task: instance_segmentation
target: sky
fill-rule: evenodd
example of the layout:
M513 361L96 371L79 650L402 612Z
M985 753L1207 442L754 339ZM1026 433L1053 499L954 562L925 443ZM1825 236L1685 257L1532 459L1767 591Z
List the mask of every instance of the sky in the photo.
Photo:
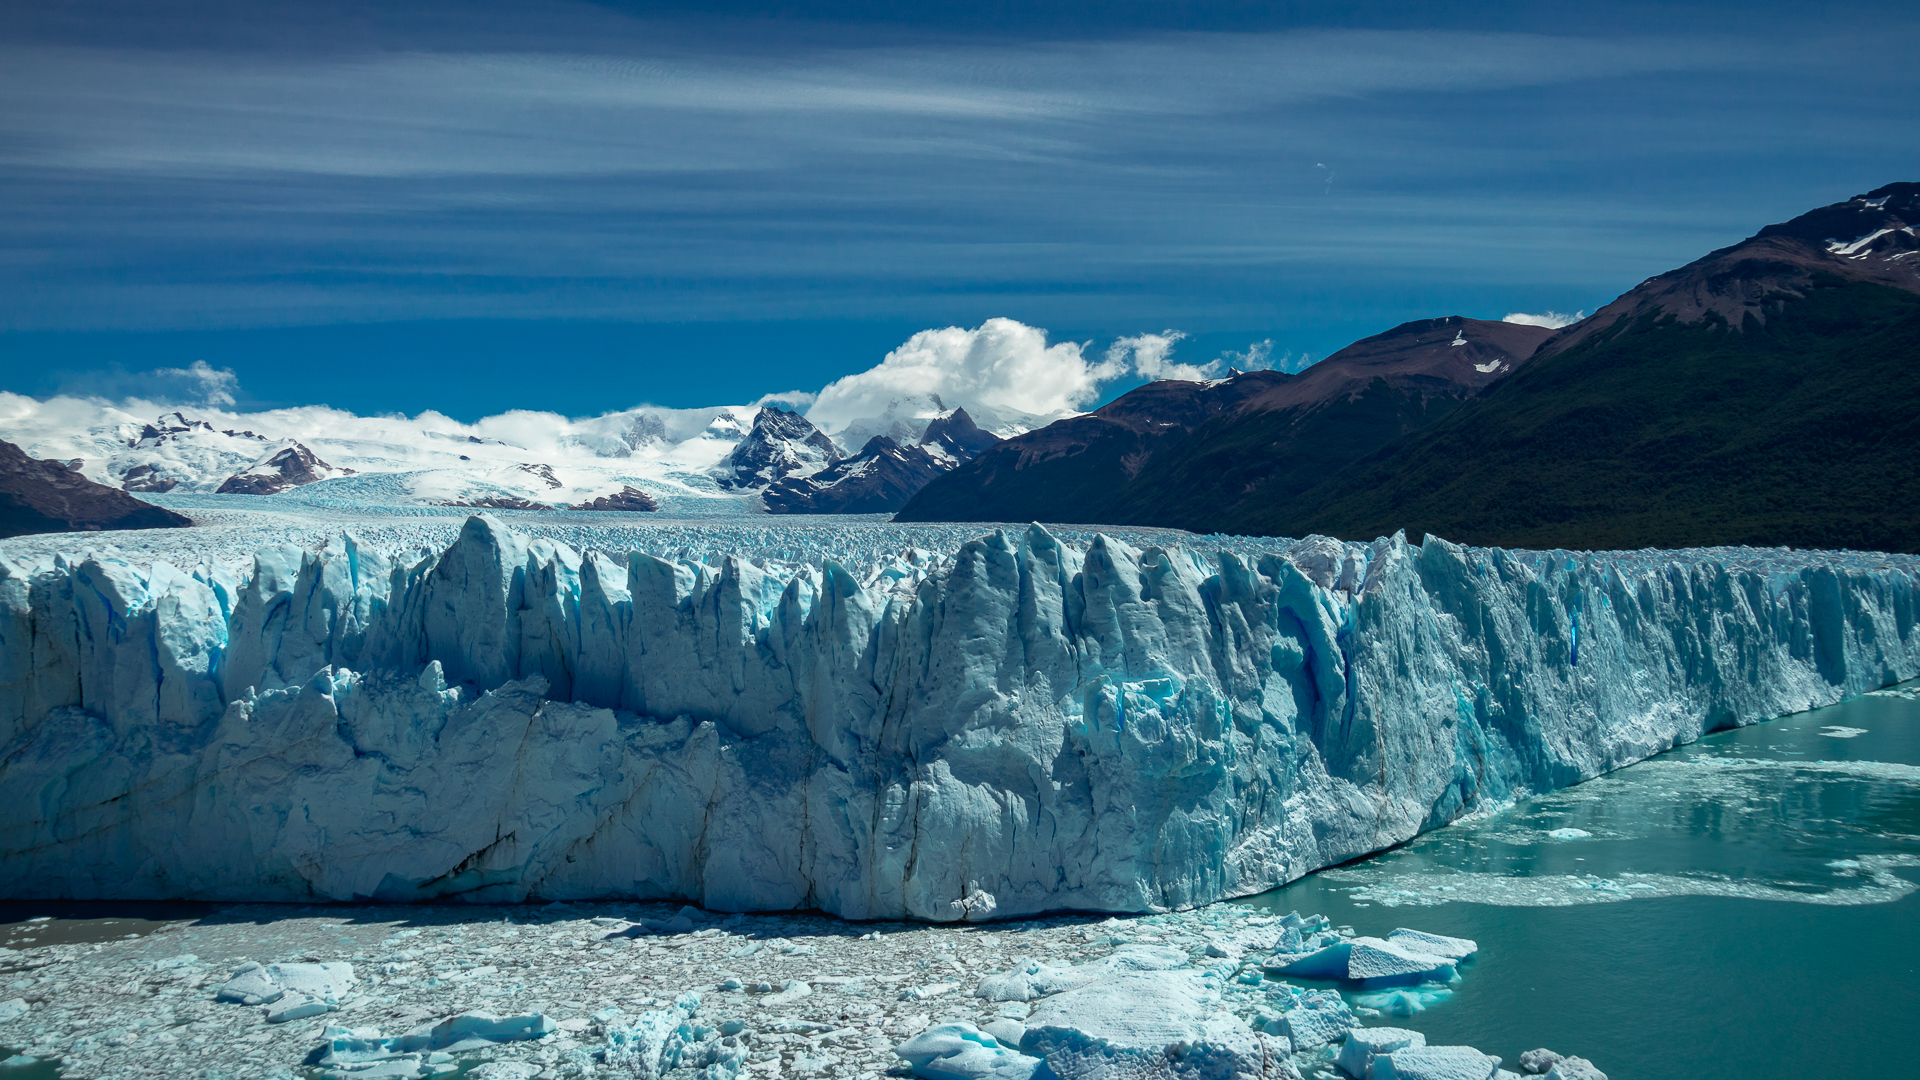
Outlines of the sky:
M368 414L435 410L464 419L521 407L584 416L645 403L686 408L824 388L858 371L901 372L921 332L1018 325L1023 349L1066 343L1091 375L1077 408L1107 400L1144 378L1228 363L1298 366L1410 318L1589 312L1644 279L1801 212L1897 180L1920 180L1920 9L1908 4L829 3L265 3L23 0L0 9L0 392L236 401L242 408L324 404Z

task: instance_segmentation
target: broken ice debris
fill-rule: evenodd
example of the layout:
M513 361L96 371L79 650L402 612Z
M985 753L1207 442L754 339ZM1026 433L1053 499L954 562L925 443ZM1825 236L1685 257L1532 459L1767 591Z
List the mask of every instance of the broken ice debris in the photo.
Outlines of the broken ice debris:
M974 995L989 1001L1028 1001L1083 986L1119 972L1167 970L1186 966L1189 957L1182 950L1147 944L1126 944L1104 958L1082 965L1054 965L1028 958L1020 959L1012 971L982 979Z
M1296 1050L1305 1050L1338 1041L1357 1025L1354 1014L1337 992L1323 991L1303 991L1295 1000L1293 1007L1269 1026L1271 1033L1286 1037Z

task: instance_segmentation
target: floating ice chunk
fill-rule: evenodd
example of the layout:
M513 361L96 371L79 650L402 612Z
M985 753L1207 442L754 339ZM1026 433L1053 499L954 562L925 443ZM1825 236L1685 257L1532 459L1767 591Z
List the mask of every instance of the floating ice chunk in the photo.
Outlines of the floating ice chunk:
M1546 1074L1547 1080L1607 1080L1606 1076L1588 1060L1575 1056L1560 1058Z
M356 981L350 963L298 963L263 965L249 962L234 970L232 977L216 994L216 1000L262 1006L267 1022L276 1024L321 1015L334 1009Z
M1373 1059L1369 1080L1491 1080L1499 1069L1500 1058L1487 1055L1476 1049L1464 1046L1422 1046L1403 1049Z
M1001 1016L982 1026L982 1030L1004 1046L1018 1046L1025 1035L1025 1025L1022 1018Z
M1062 1046L1084 1047L1095 1042L1116 1048L1158 1052L1162 1047L1191 1038L1202 1021L1216 1012L1221 997L1215 981L1198 970L1119 972L1098 981L1044 998L1027 1019L1020 1049L1047 1057Z
M1833 738L1850 739L1866 733L1868 729L1834 725L1830 725L1820 729L1819 734Z
M9 1023L26 1016L30 1011L31 1005L22 998L16 998L0 1003L0 1024Z
M541 1066L527 1062L515 1062L498 1061L485 1063L465 1074L467 1080L534 1080L541 1070Z
M921 986L911 987L901 991L898 996L898 1000L905 1001L921 1001L944 995L960 987L960 982L942 982Z
M1277 1024L1280 1034L1288 1038L1296 1050L1310 1049L1340 1040L1358 1024L1351 1009L1338 993L1331 991L1307 991L1300 996L1293 1007L1281 1016Z
M1103 1080L1110 1077L1178 1075L1196 1080L1244 1076L1297 1077L1289 1062L1293 1047L1286 1039L1252 1030L1234 1015L1219 1010L1220 994L1216 979L1204 972L1191 971L1121 972L1100 981L1043 999L1029 1019L1019 1048L1028 1054L1044 1057L1049 1070L1061 1080Z
M1591 837L1591 833L1582 829L1570 827L1563 827L1548 831L1546 835L1555 839L1582 839Z
M0 1059L0 1070L21 1069L40 1064L40 1059L26 1054L17 1054L11 1057Z
M1387 935L1387 942L1415 951L1459 961L1469 958L1477 953L1477 943L1471 939L1452 937L1403 928L1397 928Z
M1544 1074L1562 1059L1562 1055L1544 1047L1524 1052L1519 1056L1518 1063L1525 1073Z
M1353 1077L1365 1080L1370 1065L1377 1055L1390 1054L1401 1049L1424 1047L1427 1042L1423 1034L1410 1030L1387 1027L1375 1028L1355 1028L1347 1032L1345 1041L1335 1060L1336 1065Z
M326 1069L322 1075L329 1080L419 1080L455 1071L459 1067L450 1053L432 1052L424 1054L405 1054L378 1061L359 1064L348 1064Z
M761 1000L762 1007L777 1006L812 995L812 987L808 982L801 980L786 980L780 987Z
M267 974L264 964L250 962L235 968L229 981L216 992L216 1000L224 1002L235 1002L250 1006L259 1005L278 1000L286 991Z
M1054 965L1022 957L1012 971L984 978L975 990L975 996L991 1001L1029 1001L1082 986L1119 972L1167 970L1187 966L1189 959L1183 950L1148 944L1126 944L1104 958L1082 965Z
M1306 978L1351 980L1368 987L1411 985L1425 981L1449 981L1456 976L1452 958L1420 951L1378 938L1360 937L1327 946L1302 958L1291 960L1278 968L1279 973Z
M440 1070L436 1055L451 1063L451 1053L485 1048L499 1043L538 1039L556 1030L556 1025L539 1012L501 1018L487 1012L461 1013L393 1038L383 1038L378 1029L329 1026L323 1033L325 1040L318 1063L332 1074L362 1078L370 1076L391 1077L425 1076ZM371 1071L375 1066L393 1065L386 1071Z
M1029 1080L1043 1064L1041 1059L1007 1048L991 1035L963 1021L935 1026L915 1036L896 1048L896 1053L909 1062L915 1075L930 1080Z
M321 999L298 993L287 993L271 1004L264 1007L265 1020L269 1023L276 1024L323 1015L338 1006Z

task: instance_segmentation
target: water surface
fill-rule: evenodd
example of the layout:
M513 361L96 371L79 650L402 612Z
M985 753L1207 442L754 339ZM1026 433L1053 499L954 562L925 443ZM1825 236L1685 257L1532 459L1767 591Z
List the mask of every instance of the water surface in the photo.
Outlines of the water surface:
M1325 914L1363 934L1382 935L1399 925L1474 938L1482 947L1449 998L1411 1016L1367 1020L1422 1030L1433 1043L1470 1044L1513 1061L1536 1045L1588 1057L1614 1080L1672 1076L1695 1080L1916 1075L1902 1044L1920 1008L1920 747L1920 694L1912 683L1822 709L1723 733L1599 779L1426 835L1388 853L1319 874L1243 903Z

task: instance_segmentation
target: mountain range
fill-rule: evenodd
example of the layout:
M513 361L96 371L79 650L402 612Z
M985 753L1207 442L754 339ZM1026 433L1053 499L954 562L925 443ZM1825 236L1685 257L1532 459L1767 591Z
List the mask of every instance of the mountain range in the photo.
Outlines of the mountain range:
M1070 418L1007 441L923 489L899 514L901 520L1022 520L1173 526L1204 532L1370 538L1400 530L1474 544L1575 549L1749 545L1920 551L1920 388L1920 184L1898 183L1802 215L1637 286L1586 319L1559 330L1453 318L1411 323L1352 345L1298 376L1253 372L1218 381L1149 384L1086 416Z

